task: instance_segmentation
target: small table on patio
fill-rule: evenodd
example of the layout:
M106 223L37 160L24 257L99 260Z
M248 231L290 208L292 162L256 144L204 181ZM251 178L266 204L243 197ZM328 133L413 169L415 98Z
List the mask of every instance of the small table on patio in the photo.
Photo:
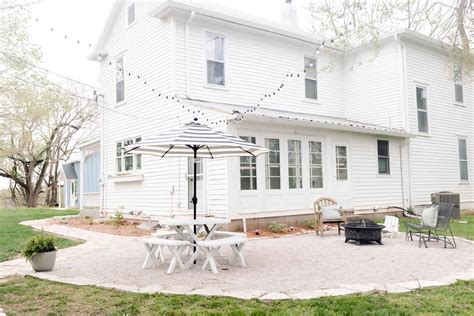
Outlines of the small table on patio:
M196 242L199 240L197 235L194 232L194 226L196 226L196 233L198 234L203 228L206 232L205 240L211 239L216 231L220 225L231 223L229 219L221 218L204 218L206 217L194 219L190 218L177 218L161 220L159 221L160 225L164 226L168 226L176 231L182 240L187 240Z
M219 227L221 225L230 223L230 219L220 218L210 218L202 217L197 219L187 218L176 218L170 219L160 220L160 226L168 226L176 231L181 240L187 240L196 244L194 253L184 266L187 270L198 257L200 253L200 247L197 245L199 240L198 233L204 228L206 235L204 240L210 240L213 236ZM196 226L196 233L194 233L194 226Z

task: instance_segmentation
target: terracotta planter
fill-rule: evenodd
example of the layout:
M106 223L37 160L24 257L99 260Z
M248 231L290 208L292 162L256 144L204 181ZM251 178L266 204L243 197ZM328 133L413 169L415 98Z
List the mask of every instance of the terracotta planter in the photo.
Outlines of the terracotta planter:
M37 272L50 271L52 270L55 264L56 256L57 251L52 251L50 252L40 253L33 256L30 261L32 266L33 270Z

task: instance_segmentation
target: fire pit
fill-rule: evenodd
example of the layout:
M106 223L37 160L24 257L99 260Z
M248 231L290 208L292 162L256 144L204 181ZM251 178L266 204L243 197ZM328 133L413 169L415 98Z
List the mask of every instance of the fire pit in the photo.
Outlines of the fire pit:
M346 244L350 239L354 241L359 245L363 243L377 242L378 244L382 245L382 229L386 226L380 225L370 220L366 219L360 219L343 225L345 230L345 240Z

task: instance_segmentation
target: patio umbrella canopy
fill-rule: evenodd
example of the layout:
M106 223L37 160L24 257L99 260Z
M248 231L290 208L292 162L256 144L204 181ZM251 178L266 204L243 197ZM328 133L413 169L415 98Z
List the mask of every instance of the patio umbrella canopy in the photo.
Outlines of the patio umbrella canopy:
M219 131L213 129L205 125L198 123L196 117L194 121L189 123L182 127L165 132L157 136L146 139L125 148L129 153L154 155L162 157L190 157L194 158L194 179L196 179L197 162L196 158L216 158L248 156L255 157L260 154L267 153L269 150L252 143L245 141L238 137ZM192 200L194 208L194 220L197 215L196 207L197 203L196 190L196 181L194 181L194 192Z

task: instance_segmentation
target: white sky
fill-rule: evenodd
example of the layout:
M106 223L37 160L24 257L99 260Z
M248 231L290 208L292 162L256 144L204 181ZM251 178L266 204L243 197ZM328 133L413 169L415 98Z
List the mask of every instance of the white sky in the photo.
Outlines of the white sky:
M99 63L88 61L86 56L93 51L87 44L94 46L105 24L115 0L44 0L40 3L32 6L32 14L31 31L33 42L41 47L43 54L43 67L57 73L98 87ZM284 0L198 0L204 2L209 2L232 8L271 20L279 21L281 16L281 10ZM8 180L0 177L0 189L8 186ZM154 1L152 0L136 0L139 1ZM75 43L80 40L80 44ZM68 39L63 38L67 35ZM31 2L25 0L22 2Z

